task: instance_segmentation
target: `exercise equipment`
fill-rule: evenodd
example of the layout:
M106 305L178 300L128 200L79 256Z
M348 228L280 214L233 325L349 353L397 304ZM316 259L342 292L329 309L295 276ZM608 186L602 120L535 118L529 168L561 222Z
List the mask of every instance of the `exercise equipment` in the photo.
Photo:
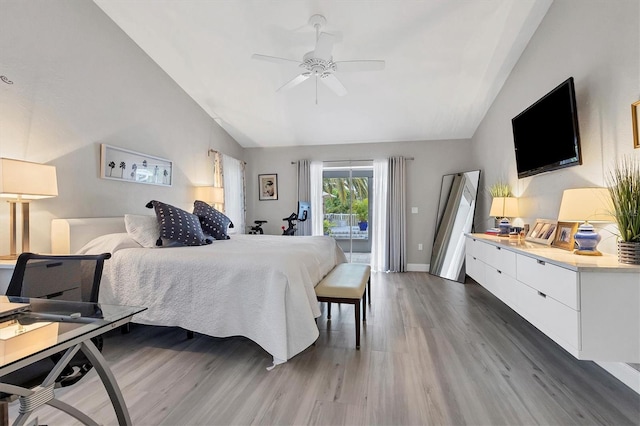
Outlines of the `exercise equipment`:
M310 205L308 202L298 201L298 213L294 212L288 217L281 219L288 222L288 227L286 228L282 226L283 231L283 235L294 236L297 229L294 223L295 221L302 222L307 220L310 210Z
M248 234L255 235L260 234L264 234L264 230L262 229L262 225L268 222L265 220L256 220L253 222L257 225L251 226L250 225L249 230Z

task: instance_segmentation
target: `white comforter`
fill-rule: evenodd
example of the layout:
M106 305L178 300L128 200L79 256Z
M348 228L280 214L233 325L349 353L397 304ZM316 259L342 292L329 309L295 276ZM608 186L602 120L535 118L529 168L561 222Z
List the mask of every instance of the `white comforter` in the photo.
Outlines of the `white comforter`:
M105 263L100 292L100 303L149 307L134 317L135 322L154 325L175 326L216 337L245 336L258 344L274 357L274 364L284 362L312 344L319 335L314 318L320 315L314 287L336 264L346 261L343 253L331 237L295 237L256 235L234 235L230 240L216 241L208 246L169 248L142 248L126 234L111 234L96 239L81 249L80 253L112 252L112 258Z

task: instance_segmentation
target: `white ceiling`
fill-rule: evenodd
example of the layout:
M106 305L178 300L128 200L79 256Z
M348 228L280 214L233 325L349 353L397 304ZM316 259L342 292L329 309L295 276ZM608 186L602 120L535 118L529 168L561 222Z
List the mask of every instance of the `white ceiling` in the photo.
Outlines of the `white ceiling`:
M259 147L470 138L473 134L553 0L275 0L94 0L125 32L234 138L244 147ZM276 93L276 89L301 72L295 64L287 65L251 60L252 53L298 59L315 47L315 31L307 23L310 16L319 13L327 18L325 31L339 34L340 40L333 47L333 60L384 59L387 67L382 71L335 74L349 91L346 96L338 97L321 83L318 87L318 105L315 104L315 86L313 78L286 92Z

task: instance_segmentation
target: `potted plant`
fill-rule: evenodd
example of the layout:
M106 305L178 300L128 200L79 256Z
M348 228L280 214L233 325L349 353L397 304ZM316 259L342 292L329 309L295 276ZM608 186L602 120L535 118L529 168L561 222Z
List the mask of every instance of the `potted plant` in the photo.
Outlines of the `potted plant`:
M355 200L353 207L354 211L357 215L359 228L362 231L366 231L368 226L368 198L363 200Z
M503 180L499 180L487 188L492 198L498 197L502 197L504 198L508 197L512 197L511 187L508 183L501 181ZM494 228L498 228L501 218L495 216L494 221ZM509 227L508 221L507 223L506 227Z
M613 205L613 216L615 217L619 232L618 241L618 258L621 263L640 264L640 162L637 158L625 157L617 163L609 174L607 182Z
M325 219L323 221L323 234L328 236L329 234L330 236L330 230L332 226L332 224L329 220Z
M511 197L512 195L511 188L509 184L499 180L488 188L489 193L493 197Z

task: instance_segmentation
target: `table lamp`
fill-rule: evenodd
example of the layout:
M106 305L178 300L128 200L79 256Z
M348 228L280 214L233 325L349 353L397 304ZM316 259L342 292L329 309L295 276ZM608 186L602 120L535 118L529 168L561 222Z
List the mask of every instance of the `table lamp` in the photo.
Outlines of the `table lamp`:
M564 190L558 217L558 221L571 222L583 222L574 236L575 242L578 247L573 253L583 255L600 256L603 254L596 249L601 237L594 229L590 222L615 222L615 218L611 214L613 211L613 206L608 189L599 187L595 188L579 188Z
M490 216L493 216L497 218L501 218L499 223L500 235L508 235L511 226L508 218L518 217L519 214L518 209L518 200L514 197L494 197L492 203L490 210Z
M222 212L224 212L224 187L208 186L201 186L196 188L196 199L200 200L213 205L217 209Z
M10 206L9 226L10 252L9 256L0 256L1 260L14 260L21 253L29 251L29 201L38 199L54 197L58 195L56 171L55 166L41 164L5 158L0 158L0 198L7 198ZM17 204L21 204L22 228L22 241L20 253L16 248L17 234L17 225L16 214Z

